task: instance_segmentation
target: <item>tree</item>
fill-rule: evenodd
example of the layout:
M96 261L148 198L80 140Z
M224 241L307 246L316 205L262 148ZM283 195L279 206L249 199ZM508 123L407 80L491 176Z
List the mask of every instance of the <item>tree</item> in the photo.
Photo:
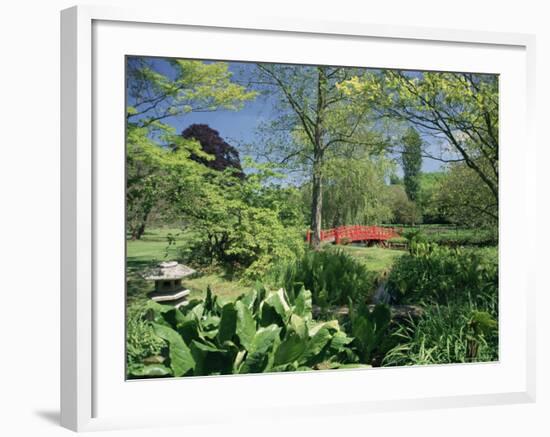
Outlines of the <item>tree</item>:
M188 139L196 139L200 144L203 152L210 155L210 159L195 155L191 155L191 159L201 163L212 169L220 171L230 168L235 169L235 174L242 178L245 176L242 169L238 151L220 137L219 132L211 128L205 124L192 124L182 132L182 137Z
M401 157L402 159L402 166L404 174L404 183L406 192L409 199L414 202L417 200L420 187L420 175L422 163L422 139L416 130L412 127L407 130L402 139L403 149Z
M420 174L420 188L418 197L416 202L420 210L422 217L424 223L430 223L434 224L439 223L448 223L449 219L444 212L443 205L440 200L443 188L443 182L448 176L447 172L440 171L438 172L424 172Z
M353 157L340 157L328 159L326 163L324 174L322 220L325 226L332 228L348 224L367 225L375 223L383 223L389 221L392 216L391 209L385 199L385 179L392 167L391 162L386 158L377 159L361 158L360 154ZM311 205L311 188L308 184L304 187L307 191L305 197L307 204Z
M327 158L337 156L339 148L344 145L373 150L381 145L382 141L370 131L366 123L369 107L358 101L353 106L351 99L339 88L338 84L351 78L356 69L337 67L257 64L259 75L257 84L274 93L278 100L279 117L270 127L272 132L283 135L266 146L264 152L288 167L301 167L311 182L311 228L313 232L311 243L313 248L319 248L321 240L323 201L323 189L325 178Z
M385 193L387 198L386 202L391 209L392 218L392 222L398 224L404 224L411 225L416 223L420 223L422 218L419 210L416 204L409 199L406 193L403 185L396 184L398 185L390 185L386 187Z
M184 257L195 263L207 265L216 265L225 269L228 274L239 273L250 279L259 279L275 261L281 262L294 260L303 250L302 218L296 214L296 208L288 208L295 194L293 189L284 189L269 182L281 176L271 170L268 164L256 164L246 159L245 164L250 167L250 174L243 178L238 178L229 168L222 172L209 169L200 182L193 189L194 197L188 198L186 193L176 189L172 190L173 203L179 207L180 214L189 219L188 227L194 237L190 237L190 244Z
M381 117L391 117L411 124L425 134L430 135L439 140L445 140L440 153L435 155L425 148L422 155L448 163L462 162L476 174L480 183L485 185L493 197L492 203L498 204L498 99L498 76L487 74L426 72L418 73L395 70L386 70L380 73L370 73L354 77L341 86L350 95L362 95L365 100L376 102L376 107Z
M192 155L196 159L211 159L208 154L204 153L197 141L187 139L177 134L168 119L175 117L181 117L192 112L214 111L220 108L237 110L248 100L255 98L257 94L231 81L231 74L225 62L206 63L201 61L175 59L162 63L151 58L137 57L127 57L127 117L126 165L127 173L127 216L128 232L134 240L142 237L150 213L162 203L163 193L168 186L168 174L179 173L181 188L183 182L197 177L203 170L198 162L189 159ZM175 149L179 153L165 153Z
M490 189L480 181L478 174L464 163L456 163L450 166L449 170L441 181L439 189L436 195L436 202L439 209L450 222L469 227L496 228L498 224L498 206Z

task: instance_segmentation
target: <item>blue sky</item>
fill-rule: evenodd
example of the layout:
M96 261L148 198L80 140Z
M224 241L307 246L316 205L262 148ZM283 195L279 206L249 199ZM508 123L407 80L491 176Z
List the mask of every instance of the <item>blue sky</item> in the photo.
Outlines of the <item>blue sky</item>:
M218 131L221 137L238 149L241 157L247 153L247 145L254 144L257 139L257 133L261 124L270 120L276 116L268 99L264 98L258 98L252 101L247 102L241 110L233 111L220 109L212 112L191 113L181 116L169 118L164 121L170 124L180 133L190 125L196 123L206 124ZM255 68L253 64L238 62L228 62L230 70L233 74L234 79L245 81L250 75L251 69ZM442 162L424 157L422 167L423 172L431 172L441 170ZM162 59L155 59L152 66L162 74L171 75L171 66ZM423 139L429 144L435 144L435 139L427 137ZM398 172L400 175L402 169L398 168Z

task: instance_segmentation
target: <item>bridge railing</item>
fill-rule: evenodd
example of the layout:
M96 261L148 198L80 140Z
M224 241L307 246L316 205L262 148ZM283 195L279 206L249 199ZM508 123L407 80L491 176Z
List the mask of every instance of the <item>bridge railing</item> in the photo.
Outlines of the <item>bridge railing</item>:
M401 229L392 228L377 226L348 225L335 228L327 229L321 231L321 241L334 241L337 245L344 239L348 239L351 241L367 241L371 240L380 241L384 241L399 236L402 231ZM306 241L310 243L311 237L311 231L307 230Z

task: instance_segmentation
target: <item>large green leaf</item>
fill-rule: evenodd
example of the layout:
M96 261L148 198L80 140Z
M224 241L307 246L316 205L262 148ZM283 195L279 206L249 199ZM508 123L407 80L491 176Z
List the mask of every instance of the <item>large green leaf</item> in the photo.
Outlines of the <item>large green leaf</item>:
M310 329L310 336L314 336L317 332L323 328L326 328L333 332L341 330L339 324L337 320L330 320L332 321L321 322L317 323L313 326Z
M278 342L281 328L275 325L271 325L264 328L259 328L254 337L246 358L239 371L239 373L256 373L265 371L268 367L270 358L269 353Z
M307 344L307 340L303 338L297 333L294 331L290 331L288 335L281 343L275 352L275 356L274 365L277 366L284 364L291 363L299 359L306 349Z
M250 349L256 333L256 323L250 310L247 305L240 301L235 302L235 307L237 314L236 333L239 338L241 345L246 349Z
M232 340L236 332L237 318L237 313L234 303L227 303L222 309L221 320L220 318L218 337L220 343L223 343L225 341Z
M193 341L190 346L194 358L196 362L194 375L228 374L233 373L235 360L239 351L238 347L233 343L229 341L224 342L220 348L211 342L203 341Z
M191 311L195 316L198 319L196 320L201 320L205 311L204 303L203 305L202 303L195 306L191 309Z
M306 321L301 317L295 314L292 314L289 325L291 330L295 332L303 339L307 339L308 337L308 329Z
M335 333L334 334L331 340L331 348L335 350L333 351L339 352L343 351L347 345L349 345L353 340L353 338L347 336L345 332L341 331L339 331Z
M274 308L274 309L281 318L284 323L286 323L291 313L291 309L286 298L284 290L282 288L278 290L270 292L264 301L264 303L269 305Z
M177 331L169 327L159 324L153 323L153 328L156 335L168 342L169 348L170 366L173 372L174 376L178 377L183 375L194 368L195 364L191 351Z
M310 291L302 287L298 295L296 296L294 310L294 314L298 315L306 319L311 320L312 316L312 295Z
M253 310L254 306L255 303L258 296L258 292L253 289L248 292L240 296L239 301L240 301L244 304L251 310Z
M316 362L323 360L314 360L329 343L333 336L328 326L324 326L316 332L307 344L307 347L303 355L303 362L310 365Z
M190 344L191 340L197 340L200 336L200 327L198 321L194 318L190 318L178 324L177 331L185 342L186 344Z
M209 313L213 312L216 306L216 304L217 296L212 293L210 286L208 286L206 296L204 302L204 310L208 313Z
M184 323L187 320L183 313L178 309L174 308L172 308L172 309L163 313L163 317L170 327L177 330L179 325Z

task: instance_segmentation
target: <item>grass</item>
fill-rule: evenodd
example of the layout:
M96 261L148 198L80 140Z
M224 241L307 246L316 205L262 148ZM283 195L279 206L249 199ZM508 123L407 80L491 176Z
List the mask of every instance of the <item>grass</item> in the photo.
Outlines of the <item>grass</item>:
M388 272L391 268L396 260L407 252L402 251L387 249L376 247L369 247L350 245L340 245L338 246L331 246L331 249L338 249L343 251L361 262L371 271L378 273Z
M185 236L180 229L168 228L148 229L140 240L127 240L128 295L132 299L139 299L144 298L146 294L154 288L153 282L139 278L139 272L148 266L164 261L178 259L178 247L184 240ZM190 298L203 298L209 285L214 294L218 295L221 301L229 301L234 299L251 288L238 281L231 280L216 272L209 272L184 281L184 285L191 291ZM175 244L168 245L168 235L175 236Z
M127 262L129 267L132 267L132 264L150 263L173 259L177 257L177 243L183 241L182 233L180 229L166 228L147 230L140 240L127 240ZM169 234L176 235L175 243L169 246L168 241Z
M252 288L238 281L233 281L226 279L221 275L216 273L211 273L209 274L205 274L195 278L184 281L185 286L191 291L190 298L197 298L201 299L205 297L207 288L209 285L213 293L218 296L221 302L226 302L235 300L237 297L251 289Z

